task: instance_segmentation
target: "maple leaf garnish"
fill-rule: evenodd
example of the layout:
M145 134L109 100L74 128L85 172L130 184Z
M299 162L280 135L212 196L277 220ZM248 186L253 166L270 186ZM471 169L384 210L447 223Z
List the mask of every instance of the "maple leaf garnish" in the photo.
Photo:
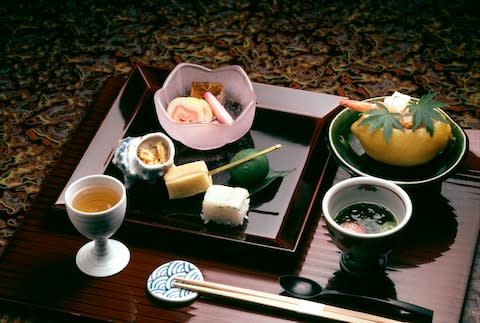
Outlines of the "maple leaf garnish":
M402 114L398 113L391 113L388 109L383 103L377 102L376 104L380 109L371 109L361 114L366 116L360 123L359 125L368 125L368 131L372 132L377 129L383 128L384 136L386 142L389 142L394 127L402 131L405 131L399 120Z
M434 109L443 107L446 105L445 103L433 101L434 93L433 93L422 96L418 102L410 104L406 107L413 113L413 129L414 131L423 125L431 136L433 135L434 127L433 121L436 120L442 122L446 122L440 113Z

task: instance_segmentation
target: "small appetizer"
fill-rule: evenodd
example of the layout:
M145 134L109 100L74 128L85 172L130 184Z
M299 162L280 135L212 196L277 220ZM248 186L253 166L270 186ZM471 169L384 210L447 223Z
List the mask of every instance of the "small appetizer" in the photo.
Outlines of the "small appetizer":
M213 115L212 110L210 106L206 100L192 97L177 97L170 102L167 108L167 113L171 119L175 121L184 123L205 122L211 122L213 119Z
M250 202L249 193L246 189L239 187L232 187L220 185L213 185L208 188L205 194L202 205L201 216L205 223L211 222L234 226L238 226L242 225L247 217Z
M281 147L282 145L278 144L257 152L254 151L244 155L238 156L233 162L233 160L229 163L209 171L205 161L196 161L177 166L173 165L163 176L170 199L178 199L193 196L205 192L212 184L212 175L222 172L242 164L247 163L253 159L263 155Z
M176 199L190 197L205 192L212 184L212 177L209 175L207 166L204 161L197 161L177 166L173 166L165 173L164 178L165 183L168 193L170 199Z
M229 170L232 181L240 186L251 186L263 181L268 174L270 168L268 159L265 155L261 155L246 162L234 167ZM250 148L242 150L235 154L231 161L232 162L237 161L256 153L255 149Z
M221 104L225 104L224 85L220 82L211 82L193 81L191 87L190 92L190 96L195 98L204 99L205 92L209 92L213 94Z
M204 95L205 100L207 101L211 108L215 117L219 123L224 124L228 124L228 125L232 124L234 120L233 119L229 113L225 108L212 93L207 91Z
M173 164L175 153L175 147L173 142L168 136L161 132L156 132L137 137L126 137L118 141L112 160L112 162L123 173L125 185L128 189L134 182L141 180L143 181L154 182L161 178Z
M146 141L141 143L138 148L137 151L138 158L143 162L148 165L162 164L166 162L169 158L168 153L168 148L165 147L164 143L160 140L155 141L149 140L151 141Z
M396 91L391 97L387 97L383 102L376 103L342 99L339 104L357 111L362 112L360 118L352 124L351 131L359 140L367 155L376 160L390 165L407 167L421 165L427 163L444 150L451 138L451 126L445 117L439 110L445 104L433 101L434 94L423 95L419 100L413 100L407 96Z

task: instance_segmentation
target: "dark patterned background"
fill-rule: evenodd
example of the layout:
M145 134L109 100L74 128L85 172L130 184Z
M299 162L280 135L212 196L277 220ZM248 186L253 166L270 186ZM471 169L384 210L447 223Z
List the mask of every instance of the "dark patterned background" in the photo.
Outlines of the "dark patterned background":
M480 6L472 1L362 1L234 1L94 1L49 1L4 0L0 5L0 251L4 249L41 187L43 179L61 156L61 152L106 79L112 76L127 76L135 62L171 69L180 62L190 62L212 67L230 64L240 64L254 81L333 94L343 95L358 99L389 94L396 90L415 96L431 92L437 93L437 99L449 103L448 113L465 128L480 128ZM480 322L479 276L475 273L464 321ZM0 322L33 319L24 314L5 313Z

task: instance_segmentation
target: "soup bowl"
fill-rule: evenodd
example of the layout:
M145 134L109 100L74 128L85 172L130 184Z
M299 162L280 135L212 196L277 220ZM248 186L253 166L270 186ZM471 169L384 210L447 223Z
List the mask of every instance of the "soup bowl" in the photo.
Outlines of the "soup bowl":
M356 276L363 276L383 272L387 264L387 257L412 216L412 203L407 193L398 185L390 181L372 177L353 177L334 184L326 193L322 201L322 210L326 221L329 234L333 242L342 252L340 263L341 269ZM370 233L354 231L338 223L338 214L347 207L360 203L368 203L382 207L393 215L397 222L379 232Z

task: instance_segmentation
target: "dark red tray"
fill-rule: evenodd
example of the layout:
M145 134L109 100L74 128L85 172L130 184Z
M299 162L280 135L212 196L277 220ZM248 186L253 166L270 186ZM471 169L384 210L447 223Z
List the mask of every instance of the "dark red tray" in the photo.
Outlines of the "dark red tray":
M172 230L160 230L156 227L126 222L115 237L128 245L132 258L126 269L115 276L99 279L85 276L75 267L75 253L87 240L72 227L64 213L52 208L89 146L108 112L120 110L111 108L123 85L127 84L128 104L120 104L129 111L139 109L155 87L162 83L167 72L149 67L138 67L125 84L123 79L113 78L108 80L54 170L47 178L38 197L0 260L0 305L6 308L58 317L62 321L95 320L115 322L271 322L310 321L304 318L278 311L215 299L199 298L192 303L176 307L153 300L146 290L146 281L151 272L161 264L174 259L183 259L198 265L206 280L275 293L282 292L276 279L283 274L300 274L312 278L327 287L361 294L396 298L432 309L434 313L434 322L456 322L460 320L480 227L480 131L467 131L471 148L461 168L439 186L413 193L415 216L399 247L392 252L386 275L368 280L351 279L341 273L338 265L339 252L329 237L317 202L311 205L310 217L295 251L280 252L275 248L240 243L235 239L220 240ZM289 106L308 107L312 111L303 111L301 115L312 117L312 113L329 102L321 99L330 97L313 93L256 84L257 96L267 98L263 108L274 107L276 112ZM321 200L323 192L333 182L350 176L331 161L318 164L322 170L315 173L321 184L316 186L316 200ZM129 118L119 118L126 127L117 130L128 131ZM319 137L320 150L328 155L325 142ZM107 159L100 172L109 167ZM121 138L123 133L110 134Z
M221 241L226 240L248 247L276 249L280 252L292 253L296 251L312 212L327 165L328 155L321 133L323 126L338 104L340 97L303 91L295 91L299 101L312 100L312 104L305 106L279 98L289 90L258 84L253 84L257 95L257 108L253 125L250 131L236 142L215 150L205 151L191 149L175 141L176 151L175 163L179 165L196 160L206 160L209 170L227 163L235 153L244 148L262 149L280 143L282 148L268 155L271 169L279 171L288 171L288 175L276 181L266 189L251 196L249 218L244 226L235 228L212 224L204 224L200 217L202 195L179 200L169 200L163 186L138 183L129 190L126 222L133 225L158 229L158 234L167 231ZM163 131L156 117L152 94L163 85L161 78L149 78L155 71L147 67L137 66L110 110L71 177L70 182L86 174L107 173L123 180L122 173L111 163L112 153L121 137L142 135L152 132ZM223 172L213 176L214 184L227 184L228 175ZM55 205L63 210L63 194Z

